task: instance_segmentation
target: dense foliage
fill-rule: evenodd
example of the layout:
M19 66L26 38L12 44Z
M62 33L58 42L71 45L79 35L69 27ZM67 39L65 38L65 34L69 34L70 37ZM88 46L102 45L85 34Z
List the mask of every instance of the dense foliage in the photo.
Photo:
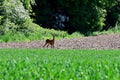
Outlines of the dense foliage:
M78 31L83 33L86 34L90 32L97 31L105 29L107 30L108 29L111 27L115 27L115 26L117 23L119 17L120 11L120 7L119 0L85 0L54 0L56 1L48 0L35 0L36 3L37 4L32 7L36 15L34 16L37 23L41 25L42 23L43 27L53 28L62 30L66 30L70 33L75 32L73 31Z
M21 0L2 0L0 6L1 7L0 12L0 34L3 35L7 33L12 33L21 32L25 34L29 33L27 32L31 32L33 31L33 27L35 27L31 25L33 25L32 21L29 16L29 12L25 9L22 2L19 1Z
M0 79L3 80L119 80L120 78L120 60L119 62L120 56L120 51L118 50L54 50L46 50L24 49L0 49Z
M103 30L107 30L110 28L112 28L120 24L120 15L119 17L120 11L120 4L119 0L77 0L54 0L56 1L48 0L0 0L0 35L20 33L21 34L25 34L23 35L28 36L30 32L31 33L35 32L35 28L36 29L38 29L38 25L37 27L36 26L33 22L33 21L43 27L49 28L53 28L59 30L64 30L70 33L77 31L85 34L86 35L87 35L92 32L97 31Z

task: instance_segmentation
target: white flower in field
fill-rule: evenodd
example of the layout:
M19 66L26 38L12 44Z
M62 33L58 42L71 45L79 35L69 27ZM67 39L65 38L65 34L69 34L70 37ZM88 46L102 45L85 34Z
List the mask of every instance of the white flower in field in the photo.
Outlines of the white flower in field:
M27 57L26 56L26 61L29 62L29 58Z
M117 68L115 68L115 70L118 74L119 73L119 69Z
M45 68L41 69L44 71L47 69Z
M15 63L17 63L15 59L13 59L13 63L17 64Z
M88 80L88 76L85 76L85 79Z
M65 70L66 69L61 69L61 72L64 72Z
M12 61L14 68L16 66L17 62L14 58Z
M45 80L42 78L40 78L40 80Z
M81 72L81 74L84 74L84 72Z
M105 68L108 69L109 69L108 65L105 65Z
M105 78L108 79L108 76L106 74Z
M70 78L69 80L74 80Z
M27 69L28 68L24 68L23 71L26 71Z

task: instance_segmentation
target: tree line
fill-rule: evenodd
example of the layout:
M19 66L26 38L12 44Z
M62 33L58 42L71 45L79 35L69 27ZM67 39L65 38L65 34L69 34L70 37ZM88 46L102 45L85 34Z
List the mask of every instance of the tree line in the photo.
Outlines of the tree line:
M120 25L120 1L118 0L54 0L56 1L50 0L0 0L0 33L1 35L4 34L9 31L14 32L18 31L21 32L25 33L30 32L33 30L32 27L33 22L36 24L38 24L43 27L46 28L53 28L57 30L64 30L68 32L70 34L77 31L86 35L87 35L92 32L97 31L108 30L115 27L116 25Z

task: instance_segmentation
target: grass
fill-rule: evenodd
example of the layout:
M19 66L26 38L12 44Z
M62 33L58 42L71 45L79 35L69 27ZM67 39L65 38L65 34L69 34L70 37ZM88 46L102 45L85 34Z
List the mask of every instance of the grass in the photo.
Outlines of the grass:
M59 31L52 29L46 29L41 27L37 25L35 28L35 31L31 33L27 33L25 34L21 32L17 32L13 33L14 32L8 32L4 35L0 35L0 42L28 42L34 40L44 40L50 38L51 39L52 38L52 34L55 34L55 38L58 39L69 38L82 37L83 35L77 32L76 32L71 35L70 36L67 32L63 31Z
M52 29L50 30L51 29L46 29L39 27L40 28L36 27L35 31L31 33L26 33L26 34L21 32L17 32L13 33L14 32L8 32L4 35L0 35L0 42L21 42L22 41L23 42L35 40L43 40L48 38L52 38L52 34L56 34L56 37L57 39L66 37L68 34L66 32L62 31L57 31Z
M119 80L120 78L120 60L119 62L120 56L120 51L118 50L62 50L44 49L0 49L0 80Z
M119 34L120 32L120 25L116 25L116 27L114 28L112 28L107 31L105 31L105 30L101 32L97 31L98 32L93 32L93 35L97 35L106 34Z
M34 29L32 30L36 30L34 32L30 33L29 32L25 34L26 33L17 32L13 33L8 31L5 35L0 35L0 42L22 42L20 41L24 42L28 42L34 40L44 40L50 38L52 38L52 35L50 34L55 34L56 35L56 39L70 38L83 37L84 37L84 35L78 32L75 32L72 34L71 35L64 31L59 31L52 29L46 29L41 27L37 25L34 25ZM98 35L105 34L115 34L113 33L119 34L120 32L120 27L119 29L120 26L116 26L116 27L107 31L105 31L99 32L99 31L91 33L91 34L88 35L90 36Z
M28 42L34 40L44 40L50 38L52 38L52 35L50 34L55 34L56 35L56 39L70 38L83 37L84 37L84 35L78 32L74 32L73 34L68 34L67 32L63 31L59 31L52 29L46 29L39 26L40 25L33 24L32 27L34 29L31 29L35 31L33 32L15 32L9 31L5 33L7 34L3 35L0 35L0 42ZM90 36L98 35L105 34L109 34L118 33L116 34L120 33L120 27L119 29L120 26L116 25L116 27L112 29L107 30L109 31L105 31L99 32L99 31L91 33L91 34L88 35Z

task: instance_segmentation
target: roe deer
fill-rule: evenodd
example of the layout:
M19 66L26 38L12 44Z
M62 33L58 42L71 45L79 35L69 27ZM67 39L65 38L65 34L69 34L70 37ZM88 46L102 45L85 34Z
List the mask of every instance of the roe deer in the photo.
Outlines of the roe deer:
M43 47L47 46L47 48L50 44L52 49L53 48L54 48L55 39L55 35L51 35L53 36L53 39L52 40L48 39L46 41Z

